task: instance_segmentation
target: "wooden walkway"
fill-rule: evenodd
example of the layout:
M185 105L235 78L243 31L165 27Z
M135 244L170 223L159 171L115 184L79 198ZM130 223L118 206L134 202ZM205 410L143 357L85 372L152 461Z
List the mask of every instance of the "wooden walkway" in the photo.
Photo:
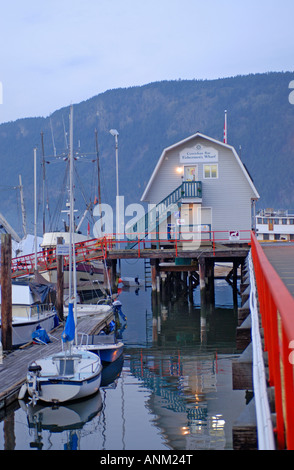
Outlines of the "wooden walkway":
M50 333L53 337L51 343L44 345L30 343L24 347L14 350L5 356L0 364L0 411L17 399L19 390L26 377L28 365L35 360L61 350L61 335L64 329L64 325L60 324L54 331ZM98 333L101 329L113 319L113 312L110 308L106 313L90 316L86 316L78 320L78 333L94 334Z
M264 252L270 262L293 297L294 297L294 244L268 244L261 244Z

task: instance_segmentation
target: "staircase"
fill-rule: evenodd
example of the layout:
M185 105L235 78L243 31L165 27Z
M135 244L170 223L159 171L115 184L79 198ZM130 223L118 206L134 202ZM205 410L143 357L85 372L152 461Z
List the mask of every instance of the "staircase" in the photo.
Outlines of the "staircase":
M156 205L138 221L131 227L127 234L128 239L130 240L126 247L127 248L133 248L137 243L139 233L141 239L145 238L149 234L153 232L158 232L158 228L161 223L165 221L170 213L178 210L177 203L186 198L195 198L202 199L202 181L185 181L164 199L160 203Z

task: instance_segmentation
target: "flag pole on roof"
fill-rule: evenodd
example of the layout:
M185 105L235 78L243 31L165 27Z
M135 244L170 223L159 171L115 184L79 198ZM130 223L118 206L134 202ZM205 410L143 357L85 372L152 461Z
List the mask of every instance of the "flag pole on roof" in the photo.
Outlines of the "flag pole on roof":
M227 143L227 110L225 110L225 116L224 131L224 140L223 140L226 145Z

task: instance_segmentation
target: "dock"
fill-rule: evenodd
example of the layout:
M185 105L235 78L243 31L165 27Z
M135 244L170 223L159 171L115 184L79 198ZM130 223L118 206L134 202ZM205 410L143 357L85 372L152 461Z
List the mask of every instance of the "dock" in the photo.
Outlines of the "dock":
M251 252L254 272L250 270L248 261L244 262L243 273L244 290L242 294L242 304L238 311L239 325L237 329L237 344L242 352L239 358L233 364L233 390L246 390L248 401L244 411L234 424L233 432L234 450L250 449L273 450L294 450L294 423L293 400L294 395L293 374L293 367L294 361L292 353L294 346L294 268L293 264L294 252L294 245L290 243L264 243L260 244L252 233ZM248 297L250 291L250 303Z
M55 353L61 351L61 336L64 329L64 324L61 324L50 333L52 341L45 345L30 343L8 353L2 360L0 364L0 411L13 403L18 397L19 390L26 378L28 365L35 360ZM114 315L111 306L108 311L104 311L100 314L92 315L88 315L78 318L78 332L88 334L98 334L100 330L112 320Z
M264 252L271 264L277 272L279 276L289 291L294 298L294 267L293 263L294 255L294 244L263 244L262 247Z

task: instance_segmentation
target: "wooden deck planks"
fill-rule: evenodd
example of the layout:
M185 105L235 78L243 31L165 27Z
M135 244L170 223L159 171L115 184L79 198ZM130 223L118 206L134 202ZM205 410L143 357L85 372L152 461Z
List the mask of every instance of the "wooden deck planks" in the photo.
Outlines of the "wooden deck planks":
M282 245L278 244L274 245L268 245L262 244L262 247L266 256L286 286L290 293L294 296L294 244L288 244Z

